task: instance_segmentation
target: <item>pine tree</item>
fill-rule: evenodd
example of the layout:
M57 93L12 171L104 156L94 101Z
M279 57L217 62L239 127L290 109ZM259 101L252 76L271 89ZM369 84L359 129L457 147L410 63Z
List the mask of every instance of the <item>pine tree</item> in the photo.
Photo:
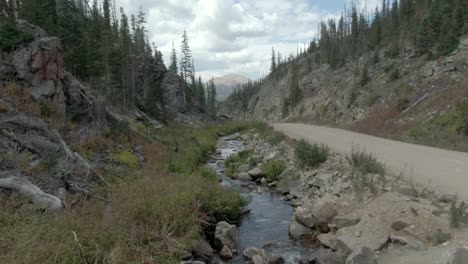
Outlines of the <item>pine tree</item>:
M277 64L275 56L276 56L275 53L275 51L273 47L272 49L272 54L271 63L270 72L274 72L276 70Z
M185 82L189 82L191 77L192 71L192 57L190 48L189 44L189 40L187 34L187 33L184 29L184 32L182 36L181 51L181 57L180 66L181 76Z
M172 48L170 64L169 70L175 73L178 73L177 58L177 54L174 46L174 42L172 42Z
M203 113L206 112L206 101L205 92L205 88L202 82L201 77L202 76L199 76L197 85L198 95L198 101L200 108L200 109Z

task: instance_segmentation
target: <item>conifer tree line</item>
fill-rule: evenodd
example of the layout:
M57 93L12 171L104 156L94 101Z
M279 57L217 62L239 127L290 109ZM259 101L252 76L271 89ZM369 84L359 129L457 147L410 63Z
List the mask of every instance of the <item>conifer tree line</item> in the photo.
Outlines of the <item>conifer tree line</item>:
M362 55L373 55L373 60L378 60L378 51L385 50L385 57L393 58L403 55L408 47L412 49L416 55L434 59L440 56L448 55L456 49L463 34L468 34L468 0L382 0L380 7L370 10L359 10L353 3L349 9L345 7L339 19L330 19L319 24L315 38L304 48L298 48L295 54L284 56L272 49L269 78L286 73L288 69L295 69L295 64L299 58L307 58L310 72L313 65L319 65L327 64L336 69L351 61L357 61ZM246 91L237 90L227 100L243 106L250 97L256 93L252 91L259 88L263 80L260 80L257 84L238 88ZM292 97L295 101L301 98L299 90L292 80L294 87L290 87ZM368 82L367 67L365 64L362 69L361 84Z
M166 110L164 92L161 86L162 77L161 73L166 71L161 51L148 39L148 33L146 25L146 16L141 7L137 14L128 16L123 8L117 9L114 0L41 0L0 0L1 12L0 17L12 19L23 19L44 29L49 35L61 38L64 44L64 58L67 70L80 79L89 83L92 88L96 91L117 103L125 109L136 107L146 111L152 116L164 119ZM187 105L196 107L204 112L209 108L205 90L209 88L202 82L200 77L196 78L194 64L189 44L188 33L183 31L180 56L180 66L178 62L177 53L174 43L170 59L169 70L181 77L184 96ZM209 114L215 117L215 112Z

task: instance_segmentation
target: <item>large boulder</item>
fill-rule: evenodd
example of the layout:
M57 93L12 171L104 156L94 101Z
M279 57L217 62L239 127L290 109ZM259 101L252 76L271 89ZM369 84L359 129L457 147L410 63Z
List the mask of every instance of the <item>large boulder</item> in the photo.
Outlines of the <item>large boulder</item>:
M246 248L243 252L244 257L245 257L255 263L255 261L256 261L263 264L276 264L280 263L281 258L270 252L263 249L261 249L253 247L248 247L250 248Z
M313 210L312 211L312 216L315 226L316 230L322 232L322 233L326 233L330 231L328 225L331 221L337 214L337 210L335 208L331 203L327 202L324 203Z
M197 240L199 241L194 241L191 246L192 255L197 259L204 260L202 261L209 262L214 256L214 251L212 247L211 247L209 243L203 240Z
M305 235L309 235L314 234L313 230L302 224L297 221L293 218L289 227L289 236L294 239L300 239Z
M238 231L236 226L222 221L223 222L218 222L215 229L215 245L218 250L220 250L225 246L229 247L232 251L236 249L237 247L238 235Z
M305 226L310 228L314 228L315 224L314 218L312 217L312 213L311 209L304 207L299 206L296 209L293 216L296 221Z
M468 263L468 250L467 248L463 248L459 247L461 248L456 248L449 251L444 254L442 258L441 264L464 264Z
M375 252L369 248L365 247L363 247L358 250L351 253L348 257L346 261L346 264L377 264Z

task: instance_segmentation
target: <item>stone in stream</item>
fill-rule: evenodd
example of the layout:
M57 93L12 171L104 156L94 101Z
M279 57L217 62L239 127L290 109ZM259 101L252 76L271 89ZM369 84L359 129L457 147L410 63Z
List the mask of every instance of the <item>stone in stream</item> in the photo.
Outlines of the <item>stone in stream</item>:
M295 220L301 224L307 227L312 228L315 226L315 222L312 216L312 213L310 209L308 208L303 207L299 206L300 207L297 207L293 215Z
M268 264L279 264L281 259L281 258L270 252L263 249L252 247L248 247L250 248L246 248L243 252L244 257L245 257L250 260L251 260L255 263Z
M237 179L242 180L251 181L252 179L248 173L242 172L237 175Z
M294 239L299 239L303 236L306 235L310 235L314 233L313 230L305 226L298 222L293 218L293 219L291 222L289 229L289 236Z
M224 246L221 250L219 254L221 258L226 259L232 259L233 257L233 253L229 247L228 246Z
M256 180L262 178L264 175L263 171L259 168L257 167L253 169L248 172L248 174L253 178L251 179Z
M237 249L238 233L237 227L226 222L222 221L223 222L219 222L216 224L215 233L215 245L218 250L221 250L224 246L228 246L231 250L231 251Z

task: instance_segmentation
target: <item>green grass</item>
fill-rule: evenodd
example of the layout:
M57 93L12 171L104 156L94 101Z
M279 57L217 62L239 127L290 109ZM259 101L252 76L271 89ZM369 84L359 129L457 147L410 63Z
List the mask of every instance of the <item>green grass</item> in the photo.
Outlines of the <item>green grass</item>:
M320 146L316 144L311 144L302 139L296 144L295 149L295 155L299 165L303 167L307 166L316 167L325 162L328 158L329 153L329 149L325 146Z
M121 151L111 154L114 160L128 165L114 172L126 177L118 177L108 186L100 186L89 191L106 197L111 201L105 202L94 199L83 199L76 203L77 196L67 200L67 208L59 214L39 213L33 207L14 195L0 201L2 208L0 214L0 263L178 263L182 254L187 251L192 240L199 238L204 228L212 228L217 221L229 219L235 222L240 216L240 209L248 203L237 190L223 187L217 182L215 172L203 165L204 159L216 146L217 134L226 133L253 128L247 124L231 124L224 126L210 126L198 129L184 128L170 128L156 134L165 144L143 143L142 152L146 160L134 169L138 161L131 151ZM120 126L106 135L111 141L106 144L108 151L118 148L113 140L124 138L128 140L138 136L122 137ZM112 162L102 172L105 178L111 177L106 172L113 170ZM71 231L76 232L82 249L80 251ZM89 144L85 147L99 147L95 144ZM111 136L115 132L117 137ZM69 207L73 202L73 208Z
M226 172L225 172L228 177L232 177L236 174L238 169L241 165L249 163L250 159L251 155L252 157L253 151L251 150L244 150L234 155L229 156L225 161L224 164L225 169L226 167Z
M275 146L277 145L286 139L286 137L283 133L279 132L274 132L272 135L267 138L267 142L272 145Z

